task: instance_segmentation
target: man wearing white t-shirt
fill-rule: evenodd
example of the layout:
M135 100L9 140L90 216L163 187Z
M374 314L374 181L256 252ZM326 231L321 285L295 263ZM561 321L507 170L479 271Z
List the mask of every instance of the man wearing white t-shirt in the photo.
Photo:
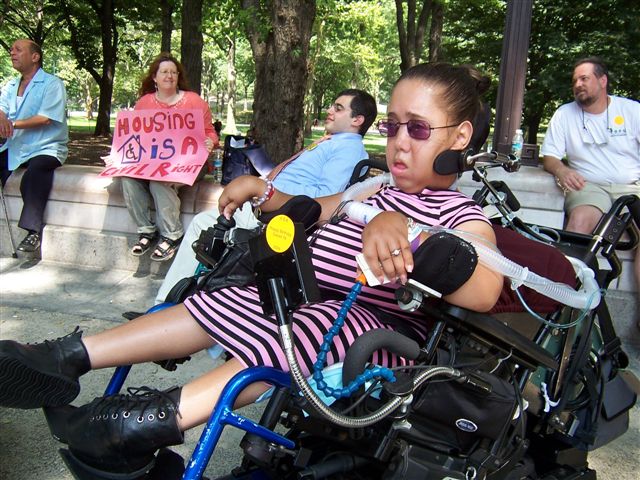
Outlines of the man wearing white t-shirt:
M566 230L588 234L592 232L604 212L608 211L614 201L622 195L633 194L640 196L640 103L632 100L607 94L608 74L605 64L596 57L581 59L575 64L572 79L572 85L575 101L561 106L554 114L549 124L541 150L544 169L555 176L558 184L565 192L565 210L568 214ZM636 255L634 271L640 286L640 255ZM566 156L567 164L560 161Z

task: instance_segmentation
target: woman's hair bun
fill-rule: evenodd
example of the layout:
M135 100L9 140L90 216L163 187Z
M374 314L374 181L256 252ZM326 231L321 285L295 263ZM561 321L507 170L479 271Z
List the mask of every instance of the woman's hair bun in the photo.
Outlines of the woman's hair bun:
M491 78L487 76L482 74L475 66L468 64L460 65L465 68L470 76L476 81L476 89L479 96L483 95L487 92L491 85Z

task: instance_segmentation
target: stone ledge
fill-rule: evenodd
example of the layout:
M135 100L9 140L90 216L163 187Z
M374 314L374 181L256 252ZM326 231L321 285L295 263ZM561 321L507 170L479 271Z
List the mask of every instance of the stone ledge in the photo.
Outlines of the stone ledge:
M514 193L521 205L521 209L517 214L526 222L556 228L561 228L564 220L563 206L564 198L561 191L555 183L554 177L539 167L524 166L517 172L509 173L500 168L488 169L487 176L489 180L496 180L505 182ZM472 172L466 172L459 181L460 190L467 194L471 195L483 185L472 179Z
M49 201L55 201L96 205L125 206L121 188L117 178L100 177L98 174L104 169L100 167L72 165L63 165L55 171L54 182ZM217 200L222 189L220 185L214 184L209 176L191 186L186 186L180 189L181 205L181 212L187 214L193 214L200 211L217 207ZM21 169L12 174L5 186L4 192L6 197L20 197L20 181L25 171Z
M136 228L127 211L119 182L115 179L99 177L100 167L65 165L56 170L52 189L45 213L46 226L43 233L42 259L50 261L100 268L114 268L136 271L167 271L164 263L150 262L147 255L141 258L132 256L127 252L137 237ZM181 188L181 217L185 227L197 212L217 208L217 201L223 187L206 178L192 185ZM25 170L19 170L9 178L4 190L8 216L11 222L14 242L19 242L25 233L16 226L22 207L22 200L19 189L21 177ZM0 252L8 256L11 252L6 222L2 222Z

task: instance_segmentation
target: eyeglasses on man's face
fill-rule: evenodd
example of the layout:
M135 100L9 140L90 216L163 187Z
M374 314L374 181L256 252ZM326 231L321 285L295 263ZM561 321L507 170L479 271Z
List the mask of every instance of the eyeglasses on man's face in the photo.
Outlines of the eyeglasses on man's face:
M429 140L432 130L438 129L454 127L458 125L452 125L433 127L426 121L416 120L410 120L406 122L399 122L388 119L383 119L378 122L377 127L381 135L387 137L395 137L402 125L406 126L408 134L411 138L419 140Z
M339 102L335 102L329 106L326 110L328 112L332 110L337 113L339 112L350 111L350 108Z

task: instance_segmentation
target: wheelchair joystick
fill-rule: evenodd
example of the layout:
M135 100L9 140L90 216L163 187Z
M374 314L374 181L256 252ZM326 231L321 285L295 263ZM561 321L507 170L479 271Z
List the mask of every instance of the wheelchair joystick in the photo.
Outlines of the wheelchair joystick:
M199 238L193 243L192 247L196 255L198 261L210 268L217 264L226 248L228 239L228 234L235 226L235 222L234 218L228 219L221 214L217 219L214 226L202 231Z
M233 218L227 219L224 215L220 215L217 219L214 228L219 228L225 230L225 231L235 227L235 221Z

